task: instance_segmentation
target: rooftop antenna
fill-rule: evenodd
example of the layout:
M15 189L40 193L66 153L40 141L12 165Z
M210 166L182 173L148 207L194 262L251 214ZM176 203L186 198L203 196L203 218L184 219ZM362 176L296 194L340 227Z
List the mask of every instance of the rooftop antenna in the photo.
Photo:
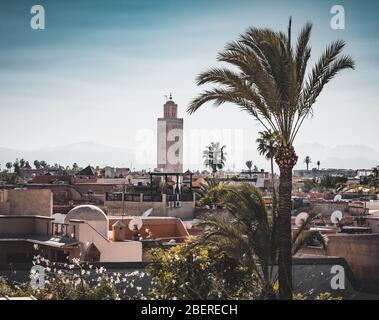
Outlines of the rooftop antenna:
M170 92L169 100L172 100L172 93Z

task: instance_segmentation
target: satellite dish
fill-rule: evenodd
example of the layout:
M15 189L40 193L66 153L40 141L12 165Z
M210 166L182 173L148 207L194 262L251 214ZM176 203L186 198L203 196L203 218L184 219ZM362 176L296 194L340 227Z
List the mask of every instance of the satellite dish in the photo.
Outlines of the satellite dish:
M340 194L336 195L334 198L334 202L337 202L342 200L342 195L338 195Z
M152 208L151 208L147 210L142 214L142 217L147 217L151 215L153 213L154 209Z
M295 219L295 225L299 227L303 226L303 225L308 218L309 218L309 214L305 212L302 212L298 214Z
M142 227L143 222L142 219L138 218L134 218L129 222L128 226L131 231L134 231L134 227L137 226L137 228L139 231Z
M341 221L343 217L343 213L342 212L337 210L338 211L334 211L331 216L331 222L335 224L337 224Z

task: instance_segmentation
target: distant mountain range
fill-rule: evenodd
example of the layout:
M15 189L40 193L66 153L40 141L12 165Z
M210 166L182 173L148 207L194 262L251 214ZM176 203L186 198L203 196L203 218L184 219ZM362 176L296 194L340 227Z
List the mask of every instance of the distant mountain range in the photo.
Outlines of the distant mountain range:
M311 158L312 162L309 168L317 167L317 162L319 159L322 168L338 168L349 169L370 168L379 165L379 152L374 149L364 145L339 145L330 147L317 143L310 144L303 144L296 147L296 150L299 157L298 163L295 169L300 169L305 168L304 160L307 155Z
M71 165L76 162L81 166L85 166L89 164L103 166L107 165L128 167L132 166L138 168L142 167L136 163L134 150L123 148L112 147L92 142L81 142L59 147L49 147L33 150L18 150L6 148L0 148L0 160L1 168L5 169L5 163L9 161L13 161L17 158L23 158L32 164L35 159L47 161L50 164L58 163L64 166ZM310 168L316 167L319 159L322 168L340 168L349 169L370 168L379 164L379 152L365 145L340 145L331 147L316 143L296 145L296 151L299 157L298 163L294 169L301 169L305 168L304 159L308 154L312 161ZM260 167L268 167L268 163L263 159L256 159L255 163ZM250 150L252 154L256 155L256 150ZM152 163L150 167L155 167ZM200 163L199 168L203 166ZM147 169L149 166L143 166ZM242 163L241 167L245 166Z
M105 166L105 165L130 167L134 159L134 154L132 150L112 147L92 142L81 142L59 147L49 147L33 150L17 150L6 148L0 148L0 158L1 168L4 169L6 162L13 161L17 158L23 158L29 161L32 166L35 159L44 160L51 164L57 163L64 166L71 165L75 162L80 166L85 166L89 164L94 165Z

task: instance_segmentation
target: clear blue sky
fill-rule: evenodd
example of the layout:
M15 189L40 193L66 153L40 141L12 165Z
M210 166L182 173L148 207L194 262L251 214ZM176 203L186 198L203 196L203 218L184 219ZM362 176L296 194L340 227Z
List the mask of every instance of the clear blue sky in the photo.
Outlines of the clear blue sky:
M195 86L194 79L199 72L216 63L215 58L226 42L234 39L249 26L262 26L285 30L290 14L296 33L306 21L314 22L312 41L312 57L316 59L329 41L341 38L347 41L346 52L356 60L357 71L343 73L329 85L315 107L315 117L307 122L298 139L297 144L318 142L326 145L365 144L379 151L378 128L379 22L378 1L282 1L194 0L190 1L146 0L131 1L127 0L60 0L2 0L0 11L0 147L27 149L68 144L83 141L92 141L112 146L136 148L135 132L142 129L156 129L156 117L161 115L164 95L172 91L175 100L179 105L179 114L184 116L186 129L197 128L227 128L244 130L244 144L252 148L259 127L249 117L228 106L218 111L209 106L190 117L184 114L187 104L201 89ZM46 15L46 29L37 31L30 29L30 8L35 4L44 5ZM330 7L335 4L342 4L346 12L346 30L333 30L330 26Z

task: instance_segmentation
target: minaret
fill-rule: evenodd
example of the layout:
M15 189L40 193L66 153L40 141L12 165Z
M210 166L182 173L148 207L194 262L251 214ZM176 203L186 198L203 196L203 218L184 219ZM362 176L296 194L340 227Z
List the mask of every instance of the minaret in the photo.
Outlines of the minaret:
M158 118L157 131L157 168L163 172L174 173L183 173L183 119L177 117L177 105L172 99L172 95L171 92L169 98L163 106L163 118Z

